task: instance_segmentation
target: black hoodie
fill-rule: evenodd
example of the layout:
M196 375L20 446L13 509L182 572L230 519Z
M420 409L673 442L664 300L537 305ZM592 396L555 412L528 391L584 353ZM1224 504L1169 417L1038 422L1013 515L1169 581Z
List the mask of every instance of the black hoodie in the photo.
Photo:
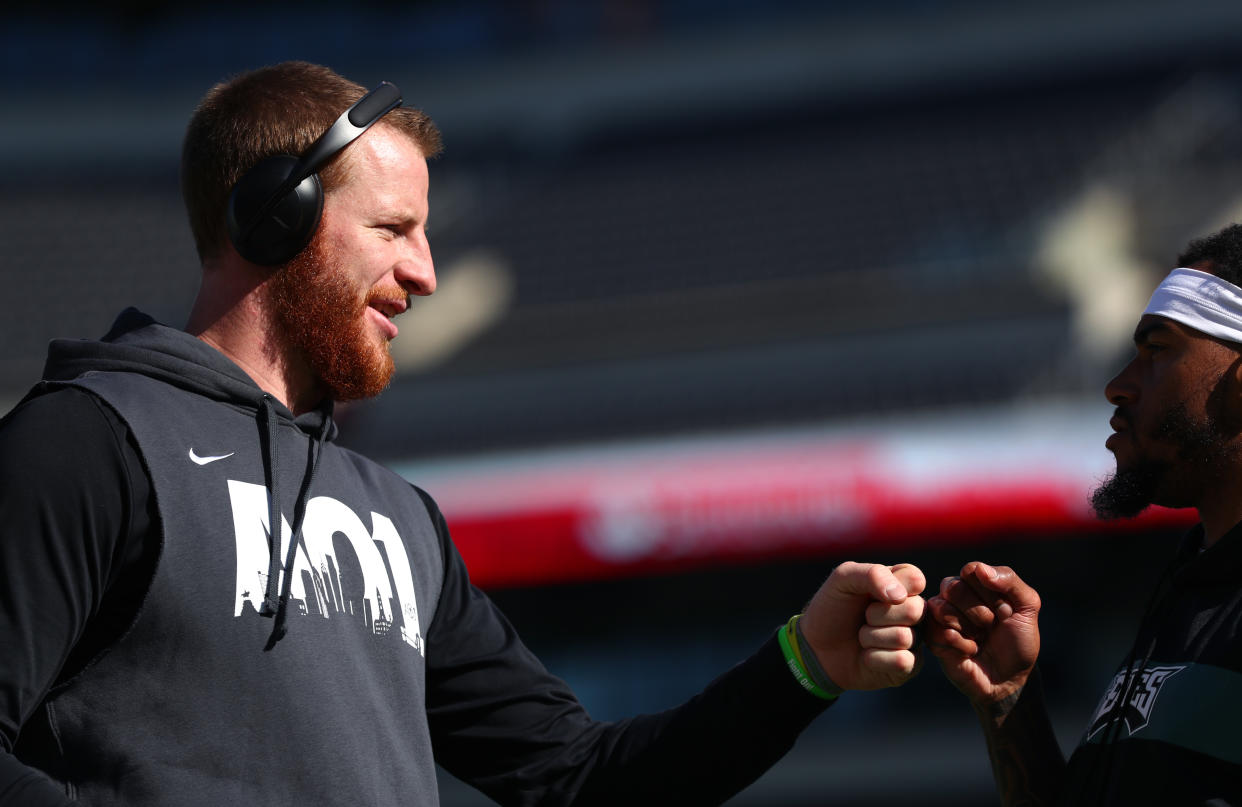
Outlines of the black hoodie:
M330 407L295 418L228 359L200 341L129 309L102 341L54 341L43 381L0 425L0 670L0 790L0 805L64 804L66 795L88 804L436 804L435 761L505 804L633 803L640 799L716 804L754 779L784 753L825 704L804 692L787 671L774 639L680 708L616 723L593 722L561 681L543 669L488 598L472 586L434 501L393 473L335 444ZM281 542L270 541L269 524L282 523Z
M1207 550L1201 550L1202 526L1190 532L1153 596L1131 652L1113 678L1070 761L1066 804L1081 805L1185 804L1242 805L1242 525L1238 525Z

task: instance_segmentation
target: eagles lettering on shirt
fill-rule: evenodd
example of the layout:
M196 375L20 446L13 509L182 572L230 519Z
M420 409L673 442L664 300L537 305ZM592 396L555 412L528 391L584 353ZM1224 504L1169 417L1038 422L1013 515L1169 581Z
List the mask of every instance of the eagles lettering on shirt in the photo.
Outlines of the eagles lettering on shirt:
M1186 669L1186 665L1160 666L1138 670L1136 665L1134 669L1117 672L1091 719L1087 733L1088 742L1097 739L1096 735L1108 726L1118 721L1124 726L1127 736L1131 736L1145 728L1149 723L1159 695L1166 682L1173 676ZM1122 703L1123 691L1127 685L1127 678L1130 690L1129 697ZM1100 736L1099 741L1108 739Z
M1220 803L1242 804L1238 767L1242 762L1242 697L1242 673L1215 664L1160 658L1129 668L1130 682L1127 690L1126 669L1119 672L1111 681L1069 763L1069 804L1198 804L1227 795ZM1099 792L1101 777L1112 786L1111 796L1105 799Z

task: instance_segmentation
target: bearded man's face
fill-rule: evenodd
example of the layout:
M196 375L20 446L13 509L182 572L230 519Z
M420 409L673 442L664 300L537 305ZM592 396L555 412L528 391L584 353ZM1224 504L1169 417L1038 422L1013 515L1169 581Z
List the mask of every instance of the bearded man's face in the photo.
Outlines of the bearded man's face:
M368 312L377 306L390 305L405 309L408 295L396 285L366 287L346 269L345 257L327 245L322 228L305 250L278 271L268 283L275 314L290 347L303 355L320 382L335 401L347 401L373 397L386 388L395 370L388 340L371 322Z
M1173 507L1189 506L1196 490L1201 487L1203 477L1216 474L1232 453L1219 425L1212 416L1208 415L1197 421L1189 415L1184 403L1179 403L1166 411L1158 422L1157 427L1146 439L1150 442L1159 442L1173 449L1172 455L1137 455L1123 466L1119 461L1117 470L1094 491L1090 503L1100 519L1126 518L1136 516L1150 505L1157 504Z
M1110 422L1114 432L1105 443L1115 456L1118 470L1091 495L1092 506L1101 518L1131 517L1153 503L1169 507L1195 507L1206 488L1215 485L1237 454L1235 439L1242 429L1234 375L1240 362L1238 349L1164 317L1145 314L1135 332L1136 356L1105 388L1106 396L1118 407Z
M408 309L410 295L432 295L437 285L427 232L429 182L426 161L416 143L399 130L380 122L359 137L341 158L348 160L345 180L325 195L323 217L308 248L267 279L267 295L277 328L272 336L273 348L287 364L310 372L309 387L320 388L338 402L375 396L387 386L395 370L388 344L399 332L392 318Z

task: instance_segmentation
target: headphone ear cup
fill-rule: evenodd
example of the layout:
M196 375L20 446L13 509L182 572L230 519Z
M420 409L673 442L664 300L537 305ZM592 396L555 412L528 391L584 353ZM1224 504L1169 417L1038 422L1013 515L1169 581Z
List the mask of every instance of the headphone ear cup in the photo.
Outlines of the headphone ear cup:
M241 256L252 263L268 266L283 264L295 257L310 241L321 218L323 206L323 192L318 173L313 173L273 204L271 198L299 165L299 158L287 155L278 155L262 161L243 176L230 194L226 214L227 229L231 241ZM264 207L271 207L264 215Z

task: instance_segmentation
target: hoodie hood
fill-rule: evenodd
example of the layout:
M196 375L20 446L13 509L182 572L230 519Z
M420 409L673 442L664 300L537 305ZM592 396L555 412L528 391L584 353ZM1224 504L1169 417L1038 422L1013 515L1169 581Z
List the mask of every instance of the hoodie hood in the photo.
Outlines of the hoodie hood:
M428 688L426 633L435 620L446 579L461 593L468 578L431 501L399 475L351 451L321 442L330 422L326 407L295 419L229 359L194 337L129 309L103 339L52 344L45 376L33 395L91 396L79 404L93 423L101 413L96 440L124 452L100 474L78 461L70 441L47 446L89 491L84 503L109 497L150 517L121 522L106 557L88 563L78 534L92 512L70 513L41 529L48 546L64 549L57 562L90 566L79 594L124 621L74 674L37 696L18 747L24 761L86 804L105 806L270 802L286 804L436 804L436 783L431 731L424 705ZM52 589L39 602L55 610L65 598ZM106 582L120 599L99 598ZM129 484L144 476L150 485Z
M269 540L269 564L262 616L274 617L273 631L265 649L270 651L285 634L292 574L279 574L281 569L292 569L300 538L300 530L324 444L336 436L330 399L318 408L295 418L287 407L257 385L237 364L203 341L183 331L164 326L134 308L124 309L102 340L56 340L51 343L43 377L44 382L69 382L103 372L124 372L143 375L252 414L258 426L269 502L269 524L280 524L278 470L282 460L277 451L277 432L280 421L290 422L309 437L306 465L296 502L288 555L282 561L279 539Z
M121 312L106 335L99 340L57 339L51 342L43 373L43 381L70 381L90 372L115 371L139 373L217 401L257 411L265 408L265 398L277 417L294 423L305 433L318 435L327 424L327 440L334 440L338 431L331 419L332 409L330 400L319 408L295 417L287 407L266 393L233 361L203 341L183 331L160 324L150 316L132 307Z

